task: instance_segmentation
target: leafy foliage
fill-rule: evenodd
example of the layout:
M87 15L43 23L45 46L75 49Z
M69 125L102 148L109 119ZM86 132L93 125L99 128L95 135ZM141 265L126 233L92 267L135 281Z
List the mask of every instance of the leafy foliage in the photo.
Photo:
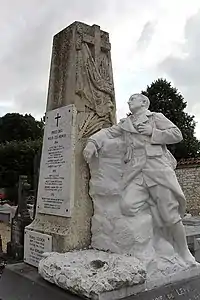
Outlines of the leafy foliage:
M0 143L16 140L16 141L31 140L35 140L39 138L43 135L43 130L44 124L43 120L39 121L36 121L34 117L29 114L30 115L26 114L24 116L18 113L9 113L0 118Z
M17 186L19 175L27 175L30 183L33 183L34 163L34 158L37 152L41 149L42 145L42 141L44 125L44 120L38 121L33 117L29 114L23 115L16 113L9 113L4 116L0 118L0 187L6 188L6 193L10 200L14 201L16 204L17 198Z
M178 160L182 158L189 158L198 157L200 150L200 143L195 136L195 128L196 124L194 120L194 116L191 116L183 110L187 107L187 103L184 100L183 96L180 94L176 88L172 87L171 83L166 81L165 79L158 79L149 86L148 85L146 91L142 91L143 94L147 96L150 100L150 111L161 112L178 127L181 131L183 135L183 141L177 144L173 145L169 145L168 147L173 154Z
M34 141L13 141L5 143L0 145L0 181L2 187L7 187L14 186L18 183L19 175L28 175L30 181L32 181L33 171L33 167L34 167L33 163L35 155L41 147L42 143L42 139L38 139Z

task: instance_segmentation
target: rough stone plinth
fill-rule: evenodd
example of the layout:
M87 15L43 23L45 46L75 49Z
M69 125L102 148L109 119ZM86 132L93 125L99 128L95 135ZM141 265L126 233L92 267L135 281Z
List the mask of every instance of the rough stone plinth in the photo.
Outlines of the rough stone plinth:
M48 256L41 260L39 266L39 274L46 280L57 285L62 288L83 297L87 297L95 300L98 299L105 299L105 295L109 296L109 292L117 291L117 298L121 298L138 292L143 288L143 290L146 277L146 273L139 261L133 257L122 255L113 254L101 251L93 250L85 250L81 251L75 251L62 254L55 253L45 254Z
M124 298L133 295L143 296L143 292L155 290L170 284L176 284L184 280L189 280L196 276L200 276L200 269L199 265L169 274L166 276L153 276L150 279L147 275L143 265L135 258L130 256L111 253L90 249L92 250L87 250L68 252L64 254L54 253L45 253L44 258L40 261L39 268L39 272L42 277L49 282L53 283L65 290L76 294L82 298L86 297L95 300L115 300Z

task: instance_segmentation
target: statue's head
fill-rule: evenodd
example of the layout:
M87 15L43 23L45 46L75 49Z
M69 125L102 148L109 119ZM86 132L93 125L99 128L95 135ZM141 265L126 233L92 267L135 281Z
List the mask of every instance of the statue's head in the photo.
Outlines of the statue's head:
M142 109L146 109L146 110L148 109L150 105L150 101L149 101L148 97L145 96L145 95L137 93L137 94L130 95L132 96L130 97L128 102L129 108L132 113L134 113Z

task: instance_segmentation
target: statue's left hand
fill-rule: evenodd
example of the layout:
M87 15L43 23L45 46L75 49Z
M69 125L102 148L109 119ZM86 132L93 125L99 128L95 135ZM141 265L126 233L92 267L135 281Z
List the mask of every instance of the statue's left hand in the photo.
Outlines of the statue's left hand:
M96 147L94 143L89 141L86 146L83 152L83 155L87 163L90 163L91 159L93 155L96 157L98 157L98 152Z
M151 136L152 134L152 130L153 132L152 126L148 124L139 124L137 128L138 132L144 135Z

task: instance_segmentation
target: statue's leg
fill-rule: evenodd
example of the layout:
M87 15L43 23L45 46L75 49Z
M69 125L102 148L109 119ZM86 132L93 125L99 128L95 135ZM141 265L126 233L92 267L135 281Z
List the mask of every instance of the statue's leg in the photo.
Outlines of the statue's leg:
M120 234L121 238L119 238L119 233L117 233L116 239L118 247L121 244L122 253L127 253L132 255L139 259L143 265L147 270L152 270L157 269L157 265L155 249L153 243L153 225L152 216L149 207L148 202L149 194L147 188L141 184L137 184L136 180L132 180L132 181L126 188L123 193L120 203L121 217L120 222L116 221L115 223L115 227ZM124 245L125 241L127 243Z
M170 230L176 245L179 254L186 263L190 265L195 265L196 263L195 259L190 252L188 248L187 243L185 231L185 229L182 223L182 221L179 221L179 222L170 226Z
M130 216L134 216L142 211L147 210L149 206L148 203L149 194L147 188L134 182L134 179L126 188L123 193L122 201L120 204L121 211L123 215Z
M174 193L170 189L160 185L155 185L157 186L149 187L149 191L152 199L157 206L158 212L163 222L163 226L168 229L169 233L172 237L173 243L174 248L182 258L187 264L196 264L195 260L188 248L184 226L183 226L179 212L179 203L176 198Z

